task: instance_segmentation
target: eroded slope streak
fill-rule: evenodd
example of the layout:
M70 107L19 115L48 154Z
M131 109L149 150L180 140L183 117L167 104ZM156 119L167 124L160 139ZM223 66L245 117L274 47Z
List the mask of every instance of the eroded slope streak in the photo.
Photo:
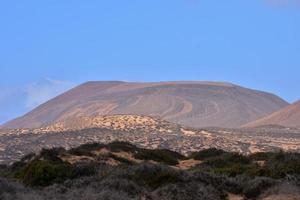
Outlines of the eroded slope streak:
M265 116L274 112L288 105L288 103L276 96L268 93L252 90L228 83L208 82L171 82L149 83L109 82L88 82L77 87L45 103L24 116L7 123L3 128L34 128L44 126L75 117L90 117L102 115L129 114L156 116L177 123L196 128L212 126L225 127L237 127Z

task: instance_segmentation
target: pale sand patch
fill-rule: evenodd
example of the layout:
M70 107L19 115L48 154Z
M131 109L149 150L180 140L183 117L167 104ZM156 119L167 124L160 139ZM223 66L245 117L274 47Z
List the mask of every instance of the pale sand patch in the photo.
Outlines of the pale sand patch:
M157 131L163 133L172 133L173 131L169 129L161 128Z
M178 168L184 170L186 170L196 166L196 165L201 164L202 161L192 159L186 160L179 161L179 164L175 166Z
M110 151L106 148L101 148L101 149L93 151L91 152L94 154L98 156L101 155L106 155L110 153Z
M2 144L0 144L0 151L5 151L6 147L6 145Z
M95 162L95 159L91 157L85 156L78 156L72 155L68 155L66 156L61 156L60 158L65 162L67 162L73 165L74 164L78 163L79 162ZM112 158L109 158L106 160L103 161L108 165L113 166L117 166L121 164L120 162ZM104 151L98 151L99 155L102 155L106 152Z
M185 135L195 135L196 134L195 131L192 131L181 128L181 132Z
M281 149L286 150L284 151L291 150L297 150L298 149L300 144L299 143L293 144L292 142L289 144L281 144Z
M146 160L141 160L134 158L133 154L132 153L124 152L112 152L112 154L118 157L126 159L133 162L138 163L147 162L153 164L158 164L158 162L152 160L144 161Z
M244 200L244 198L242 196L230 193L228 193L228 200Z
M251 143L250 147L247 149L251 152L250 153L254 154L252 153L257 153L262 151L256 146L258 144L254 143L256 144L252 143Z
M121 164L120 162L113 159L114 158L109 158L105 163L111 166L117 166Z
M260 167L264 167L266 165L266 161L256 161L255 163L259 165Z
M69 155L65 156L60 156L60 158L65 162L69 162L67 163L74 164L80 162L91 162L95 161L94 158L86 156L78 156L72 155Z
M210 137L211 139L212 135L212 134L204 130L203 129L200 133L205 136L208 137Z
M140 163L144 161L137 159L135 159L132 153L126 152L112 152L112 154L118 157L123 158L136 163Z

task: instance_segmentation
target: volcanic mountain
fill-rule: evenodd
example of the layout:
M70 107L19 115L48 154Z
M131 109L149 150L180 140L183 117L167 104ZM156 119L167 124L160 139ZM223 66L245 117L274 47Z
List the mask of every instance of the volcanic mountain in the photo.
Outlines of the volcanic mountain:
M251 122L245 125L244 127L255 127L267 125L279 125L287 127L293 127L300 128L300 101L297 102L282 109L272 114L260 119L253 122Z
M212 82L169 82L147 83L136 83L113 81L108 81L104 82L87 82L43 104L27 114L5 124L2 128L35 128L45 126L72 118L122 114L131 114L153 116L184 125L197 128L210 126L229 127L237 127L268 115L288 105L288 103L273 94L244 88L230 83Z

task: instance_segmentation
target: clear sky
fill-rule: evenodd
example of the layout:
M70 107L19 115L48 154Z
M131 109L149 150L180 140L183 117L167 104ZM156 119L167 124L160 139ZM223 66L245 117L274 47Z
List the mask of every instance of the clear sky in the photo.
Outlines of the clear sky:
M132 0L90 0L86 1L80 0L16 0L16 1L0 1L0 90L0 123L24 113L41 103L73 86L89 80L159 81L174 80L208 80L232 82L243 86L275 93L291 103L300 99L300 0Z

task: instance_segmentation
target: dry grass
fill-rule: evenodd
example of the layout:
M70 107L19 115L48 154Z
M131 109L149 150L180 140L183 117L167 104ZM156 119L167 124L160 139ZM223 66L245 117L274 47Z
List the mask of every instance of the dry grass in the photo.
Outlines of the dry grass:
M183 170L186 170L196 166L197 165L202 163L201 161L192 159L187 159L189 160L183 160L179 161L179 163L176 167Z

